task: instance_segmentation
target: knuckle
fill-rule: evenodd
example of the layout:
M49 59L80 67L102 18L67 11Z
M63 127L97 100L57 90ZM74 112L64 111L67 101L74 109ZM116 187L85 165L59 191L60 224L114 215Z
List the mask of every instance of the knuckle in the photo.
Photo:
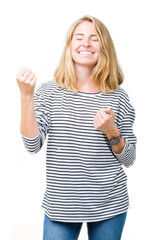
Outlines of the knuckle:
M20 80L24 82L26 79L26 77L25 76L21 76Z
M32 72L32 70L30 68L28 71L28 74L31 74Z
M24 75L26 76L30 76L28 75L32 72L31 71L30 69L27 69Z

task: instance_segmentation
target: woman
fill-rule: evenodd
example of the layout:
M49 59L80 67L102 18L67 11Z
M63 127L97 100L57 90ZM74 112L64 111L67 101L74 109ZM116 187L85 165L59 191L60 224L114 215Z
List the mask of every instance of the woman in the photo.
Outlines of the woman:
M55 80L42 84L34 94L36 79L35 73L28 69L21 69L17 76L17 81L21 94L21 133L25 146L29 152L34 153L38 152L41 148L48 134L46 160L46 189L43 200L42 207L45 211L43 240L70 240L77 239L83 222L87 222L89 240L117 240L121 239L123 229L129 204L127 185L127 178L122 166L128 167L132 165L135 159L135 154L136 138L132 129L135 117L135 111L131 104L127 93L119 86L123 81L123 75L118 63L113 43L108 31L101 21L91 16L85 16L74 23L68 34L66 44L60 64L55 73Z

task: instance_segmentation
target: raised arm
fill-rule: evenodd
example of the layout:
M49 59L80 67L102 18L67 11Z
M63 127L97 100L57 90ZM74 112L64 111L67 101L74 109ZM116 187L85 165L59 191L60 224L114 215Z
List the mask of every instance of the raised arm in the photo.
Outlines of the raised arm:
M17 76L16 79L20 90L21 98L21 133L24 137L29 138L34 138L38 135L39 131L38 126L36 119L34 107L34 91L37 79L35 75L31 70L23 68L19 71Z

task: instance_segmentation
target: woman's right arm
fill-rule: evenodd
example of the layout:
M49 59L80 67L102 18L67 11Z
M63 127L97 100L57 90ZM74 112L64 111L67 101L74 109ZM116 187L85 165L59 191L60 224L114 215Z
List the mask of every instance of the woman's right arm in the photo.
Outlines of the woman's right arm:
M27 69L24 68L19 71L17 76L16 79L20 90L21 98L21 133L24 137L29 138L34 138L38 135L39 131L38 126L36 119L34 105L34 91L37 79L35 75L31 70Z

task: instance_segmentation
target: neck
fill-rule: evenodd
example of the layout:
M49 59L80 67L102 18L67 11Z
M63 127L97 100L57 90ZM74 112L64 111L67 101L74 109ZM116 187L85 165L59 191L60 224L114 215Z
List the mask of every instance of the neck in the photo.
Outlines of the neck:
M75 65L75 69L77 81L77 86L79 91L86 92L98 92L99 90L95 83L94 84L93 77L93 68L87 67L85 66Z

